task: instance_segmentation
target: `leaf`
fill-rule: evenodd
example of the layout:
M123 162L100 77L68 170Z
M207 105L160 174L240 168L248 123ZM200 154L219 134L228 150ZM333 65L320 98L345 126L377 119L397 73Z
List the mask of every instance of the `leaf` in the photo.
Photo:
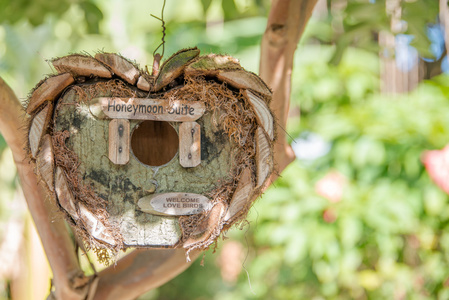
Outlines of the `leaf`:
M203 9L205 15L210 6L212 2L212 0L201 0L201 2Z
M100 22L103 18L103 14L102 12L95 4L88 0L87 0L80 3L80 8L84 11L86 24L88 29L88 32L97 34L100 32L99 29L99 24Z
M222 7L223 11L224 19L227 20L235 19L238 15L238 11L236 6L234 0L222 0Z

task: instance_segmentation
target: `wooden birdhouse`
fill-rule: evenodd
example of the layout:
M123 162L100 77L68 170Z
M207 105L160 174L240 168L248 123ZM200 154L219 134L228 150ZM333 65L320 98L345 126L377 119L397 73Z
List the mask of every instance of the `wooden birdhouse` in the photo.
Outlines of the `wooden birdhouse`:
M188 250L207 248L223 231L244 218L253 201L258 197L273 170L272 147L275 136L272 114L268 107L272 92L257 75L244 70L235 58L213 54L199 57L199 49L193 48L178 52L165 62L157 75L151 75L141 70L133 63L114 53L99 53L94 56L71 55L53 60L53 65L58 73L44 80L31 92L26 110L31 117L28 134L30 157L36 162L38 174L46 184L50 193L54 193L58 205L72 226L92 246L118 250L130 247L183 247Z

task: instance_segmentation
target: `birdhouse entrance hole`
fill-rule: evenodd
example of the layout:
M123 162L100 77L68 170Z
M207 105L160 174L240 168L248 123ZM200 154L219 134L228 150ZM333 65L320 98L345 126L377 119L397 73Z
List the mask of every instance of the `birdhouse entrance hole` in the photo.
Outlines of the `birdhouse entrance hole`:
M131 145L132 151L136 158L143 164L151 166L160 166L169 162L177 153L179 144L178 135L176 131L168 122L158 121L144 121L132 132Z

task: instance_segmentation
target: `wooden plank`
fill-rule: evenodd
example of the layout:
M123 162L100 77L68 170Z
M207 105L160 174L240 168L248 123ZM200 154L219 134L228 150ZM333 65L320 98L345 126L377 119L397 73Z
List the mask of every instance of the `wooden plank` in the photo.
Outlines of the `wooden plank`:
M182 122L189 121L195 121L203 115L205 111L205 103L198 101L193 101L177 100L171 101L160 99L134 98L120 98L104 97L100 98L94 99L101 107L105 115L114 119L132 119L145 120L168 121Z
M201 162L201 132L200 125L195 122L182 122L179 127L179 160L181 165L185 168L189 168L198 166Z
M129 159L130 145L130 124L128 120L124 119L115 119L109 122L109 159L115 164L123 165L128 163Z
M212 206L209 199L203 195L191 193L162 193L164 194L159 194L142 197L138 202L138 206L141 211L152 214L172 216L187 215L198 214L211 209Z
M59 73L63 73L68 72L76 76L94 76L104 78L111 78L112 74L104 65L94 58L90 56L86 56L75 54L55 59L52 62L53 65L58 72Z
M95 238L102 241L114 246L116 243L113 237L107 232L106 228L102 222L91 212L81 203L79 203L80 218L82 221L87 231Z
M33 158L35 158L39 148L40 141L42 137L48 126L49 122L51 118L53 105L52 103L48 103L33 119L30 127L29 136L29 144L31 152Z
M222 223L223 216L226 212L226 205L221 202L217 202L213 207L208 214L198 225L195 230L189 238L184 242L183 247L187 249L197 244L205 243L212 235L219 227Z
M148 81L142 76L141 75L138 79L137 83L137 87L142 90L146 91L150 91L150 85Z
M264 128L270 139L272 142L274 139L274 125L273 118L266 102L261 99L249 90L245 90L244 93L252 106L256 114L257 119L259 124Z
M74 79L70 73L66 73L51 77L47 79L37 88L33 92L26 110L29 115L36 110L40 105L46 101L52 101L56 99L56 97L60 95L65 88L74 83Z
M265 182L268 178L272 171L273 166L272 155L270 145L267 138L264 130L262 127L258 127L256 131L256 151L257 173L257 188L261 187Z
M47 185L50 191L54 191L54 155L51 137L48 133L42 139L42 145L36 157L36 161L37 169L40 175Z
M155 82L154 91L158 91L182 74L183 71L188 62L198 56L201 50L195 48L188 49L182 50L176 53L172 56L162 65L158 76Z
M62 208L70 214L75 220L79 219L76 209L75 203L75 199L71 190L67 182L67 180L63 170L60 166L56 168L55 183L55 189L58 199L58 201Z
M139 70L131 63L124 58L119 55L115 53L96 53L95 58L110 68L115 74L129 83L135 85L140 75Z
M243 89L250 89L260 93L267 96L271 96L272 94L270 90L262 80L256 75L250 72L243 70L233 70L229 71L220 71L217 76L219 80L226 82L232 86L236 88Z
M248 208L249 201L252 194L253 188L253 183L251 177L251 172L250 168L246 168L240 176L238 185L236 189L230 202L229 207L225 216L224 221L231 223L236 219L242 215Z

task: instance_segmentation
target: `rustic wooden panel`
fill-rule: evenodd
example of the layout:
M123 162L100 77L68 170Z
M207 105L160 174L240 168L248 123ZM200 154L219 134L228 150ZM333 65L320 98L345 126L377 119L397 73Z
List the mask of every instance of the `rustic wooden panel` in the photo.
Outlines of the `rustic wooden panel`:
M130 144L130 124L128 120L124 119L115 119L109 122L109 137L108 141L109 143L109 158L113 163L121 165L127 164L129 160Z
M224 220L231 224L235 218L239 217L248 207L247 206L253 190L253 183L251 177L251 172L250 168L246 168L240 176L238 185L236 189L230 202L229 207L225 216Z
M115 241L111 235L107 233L106 228L102 222L81 203L79 205L80 217L85 227L94 238L101 240L111 245L116 245Z
M196 48L191 48L193 49L188 49L182 50L176 53L171 57L162 65L158 76L155 82L154 90L157 91L161 89L172 81L176 78L181 75L187 63L191 60L198 56L200 52L200 50Z
M111 78L112 76L111 72L101 63L93 57L74 54L56 59L52 61L53 65L58 72L59 73L63 73L68 72L77 76L95 76L105 78Z
M150 195L139 199L138 204L139 208L144 212L159 215L173 215L177 216L182 215L188 215L197 214L211 209L212 206L209 199L203 195L191 193L164 193L162 194Z
M229 83L232 86L242 89L250 89L260 93L267 96L271 96L272 94L270 90L262 80L256 75L247 71L243 70L233 70L231 71L220 71L217 76L219 80Z
M82 94L71 89L57 101L58 106L54 119L54 131L71 131L70 137L66 140L66 144L77 156L82 167L78 169L79 175L83 180L83 184L92 188L97 194L108 200L109 223L118 225L117 233L122 235L125 245L136 247L173 247L178 241L182 233L178 222L178 218L174 216L155 215L142 212L137 205L139 198L152 193L185 192L191 192L205 195L215 188L216 183L229 175L235 165L235 157L233 156L238 146L222 137L221 126L214 126L214 120L211 112L206 111L198 122L201 126L202 136L208 136L208 141L202 141L202 151L208 151L207 166L203 160L201 165L195 168L184 168L179 164L179 160L176 156L168 163L157 168L150 168L131 156L127 165L115 165L108 159L108 139L109 121L100 121L91 116L88 107L89 103L81 100ZM134 121L130 120L132 139L137 130L141 129L146 122ZM126 85L126 92L143 92ZM80 88L86 91L90 90L92 85L82 84ZM177 133L173 142L179 146L179 137ZM173 174L178 174L177 179L173 181ZM180 124L173 124L177 129ZM164 123L172 127L168 122L158 122ZM140 99L146 95L138 95ZM135 146L131 146L132 154ZM105 92L104 96L111 97Z
M137 87L142 90L147 91L151 90L150 89L150 85L148 81L142 76L141 75L138 79L137 83Z
M52 143L50 135L46 134L42 139L42 145L36 157L36 163L38 171L40 175L47 185L50 190L54 192L54 156Z
M98 98L98 102L102 109L105 115L111 118L118 119L148 120L165 121L173 121L177 122L194 121L201 117L205 111L205 105L203 102L195 101L196 102L179 100L171 101L159 99L135 98L120 98L104 97L102 98Z
M29 135L29 144L31 152L33 158L35 158L39 147L40 141L44 133L47 128L52 114L52 110L53 106L50 102L33 118L30 128Z
M62 208L68 212L76 221L79 217L76 210L75 201L73 194L67 182L67 180L63 170L60 166L56 168L55 183L55 189L58 199L58 201Z
M273 140L274 138L273 118L269 109L265 101L261 99L249 90L246 90L244 93L252 106L256 114L256 117L260 125L264 128L270 139Z
M195 122L185 122L180 124L179 129L179 159L181 166L187 168L194 167L198 166L201 162L201 132L200 125Z
M96 53L95 58L103 63L109 67L115 74L129 83L135 85L140 75L139 70L131 63L119 55L114 53Z
M207 241L211 236L214 232L220 225L224 215L226 212L226 206L224 203L218 202L213 207L208 214L207 217L202 220L198 225L196 229L188 239L184 242L183 247L187 249L194 245Z
M258 127L256 134L256 150L257 172L257 188L263 185L267 179L272 170L273 165L271 152L270 145L264 131L263 127Z
M40 105L46 101L52 101L56 99L56 98L65 88L73 83L74 79L70 73L66 73L51 77L45 80L38 88L34 90L30 98L30 100L26 110L28 114L30 114L37 109Z

